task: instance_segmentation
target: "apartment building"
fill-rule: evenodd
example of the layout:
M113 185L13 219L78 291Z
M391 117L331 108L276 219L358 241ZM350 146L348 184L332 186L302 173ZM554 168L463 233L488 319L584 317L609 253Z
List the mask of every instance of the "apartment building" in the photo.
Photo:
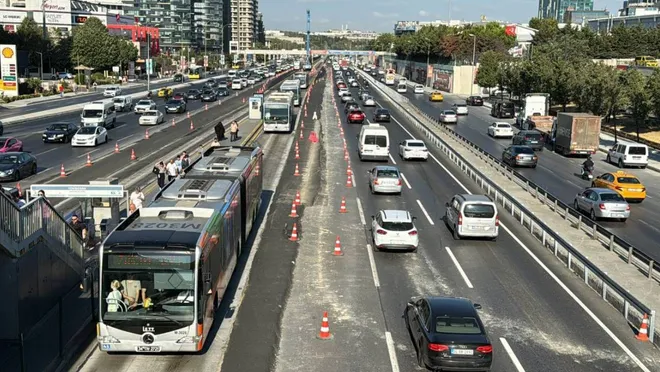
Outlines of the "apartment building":
M230 48L230 53L235 53L252 48L257 36L258 26L258 0L227 0L230 5L229 21L231 25Z
M199 0L194 3L194 23L197 48L206 52L216 54L222 52L223 38L223 33L225 29L223 26L223 0Z
M538 17L543 19L548 18L553 18L562 23L564 19L564 15L566 11L593 11L594 1L592 0L539 0L538 13Z
M159 0L123 0L126 14L134 16L140 24L147 26L156 27L160 29L160 47L162 52L169 53L176 53L183 48L198 48L197 30L195 26L195 9L193 0L172 0L167 2L163 2Z

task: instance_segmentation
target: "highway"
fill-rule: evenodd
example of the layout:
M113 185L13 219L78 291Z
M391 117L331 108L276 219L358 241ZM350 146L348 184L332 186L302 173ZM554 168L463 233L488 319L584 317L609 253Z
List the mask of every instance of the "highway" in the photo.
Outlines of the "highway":
M390 136L390 163L398 166L404 176L405 186L401 196L370 195L366 171L378 163L360 162L357 153L357 136L361 126L344 121L343 105L338 105L355 181L355 189L346 189L346 162L342 159L341 140L334 115L325 110L313 128L306 123L303 139L314 129L321 134L323 150L308 141L301 141L301 160L296 161L290 153L268 216L263 243L257 250L255 262L222 367L222 371L398 371L418 371L414 349L401 316L407 302L412 296L427 295L463 296L483 305L481 313L494 347L494 371L647 371L660 365L660 355L653 347L635 341L630 329L617 312L604 303L506 214L500 214L502 228L497 242L474 240L455 241L440 219L446 202L455 194L478 189L434 149L428 162L403 162L397 155L397 144L407 138L424 138L393 111L393 121L386 125ZM370 250L370 216L382 209L407 209L416 217L421 246L416 253L380 252ZM332 341L316 340L322 311L329 311ZM298 219L287 217L296 190L302 190L302 217ZM341 235L344 257L334 257L331 253L335 235ZM294 244L288 241L292 223L298 221L302 240ZM336 213L342 196L347 198L348 214L340 215ZM292 176L295 164L301 165L302 177ZM373 92L378 103L388 107L384 98ZM325 95L322 106L327 106L330 93ZM367 117L371 117L372 109L366 107Z
M647 188L647 199L640 204L631 204L631 217L625 222L600 220L599 223L628 242L644 251L656 261L660 261L660 247L657 243L660 239L660 229L655 221L660 221L660 189L656 186L660 184L660 173L649 169L624 169L640 179ZM522 168L515 169L527 178L571 206L576 195L591 184L579 176L580 168L584 158L574 157L567 157L557 154L547 148L538 154L539 162L536 169ZM494 139L487 135L487 127L494 122L501 120L490 116L490 110L484 107L469 107L469 116L459 117L458 124L449 127L498 159L505 147L511 143L511 139ZM453 103L465 103L461 98L447 94L444 102L429 102L427 94L414 94L411 88L406 95L414 105L432 117L438 117L440 110L449 109ZM608 172L615 172L620 168L605 161L606 153L599 152L593 156L595 167L595 176ZM512 119L507 121L513 123Z

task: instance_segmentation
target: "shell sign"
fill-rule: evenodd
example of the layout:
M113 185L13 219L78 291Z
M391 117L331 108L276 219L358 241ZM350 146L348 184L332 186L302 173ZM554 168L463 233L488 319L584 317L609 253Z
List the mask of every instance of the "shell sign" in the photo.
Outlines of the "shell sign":
M9 47L6 47L2 49L2 56L5 58L9 59L13 57L14 56L14 52L13 49Z
M16 46L5 44L0 46L0 95L9 96L18 96L18 73L17 75L18 68L16 58Z

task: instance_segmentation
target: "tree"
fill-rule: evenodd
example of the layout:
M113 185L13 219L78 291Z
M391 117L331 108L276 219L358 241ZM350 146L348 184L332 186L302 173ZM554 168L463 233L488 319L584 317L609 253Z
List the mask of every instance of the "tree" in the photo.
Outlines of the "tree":
M492 51L486 51L480 56L479 63L479 68L476 77L477 84L482 87L488 88L492 88L498 85L501 80L500 70L502 69L502 64L506 57L506 56L500 53Z
M635 69L630 69L625 72L623 81L625 84L625 88L626 94L629 100L629 106L632 112L632 116L635 122L637 137L638 142L640 127L645 121L650 110L650 93L646 83L646 79L642 73Z
M389 33L385 33L379 35L372 43L373 50L380 51L390 51L394 46L397 39L393 34Z
M43 53L48 47L50 40L43 37L43 31L32 18L26 17L22 21L18 27L16 33L17 49L27 51L30 65L33 66L40 66L40 56L35 52L39 52Z
M76 65L84 65L98 70L102 70L112 66L117 62L118 50L117 42L108 33L107 29L99 19L95 17L90 17L83 25L73 29L73 43L70 56Z
M657 117L655 118L660 118L660 70L655 70L652 75L648 79L647 84L650 97L650 111Z
M125 67L127 67L128 63L136 61L139 53L136 47L129 41L116 36L114 36L114 41L117 45L118 52L118 58L117 65L120 65L122 71L125 71Z
M529 27L537 30L533 38L533 44L538 45L543 44L548 42L556 37L559 31L558 24L557 20L550 18L542 19L536 18L532 18L529 22Z

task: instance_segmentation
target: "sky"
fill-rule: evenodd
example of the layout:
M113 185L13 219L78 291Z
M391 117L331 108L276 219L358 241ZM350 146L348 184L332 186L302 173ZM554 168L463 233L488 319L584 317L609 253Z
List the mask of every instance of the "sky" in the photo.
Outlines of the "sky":
M259 0L259 9L263 14L265 30L306 31L306 9L311 10L311 31L322 31L330 29L338 29L347 24L350 29L363 31L392 32L395 21L423 21L444 20L455 19L477 22L483 14L489 20L497 20L515 23L526 23L538 13L538 0L340 0ZM621 6L623 0L594 0L594 9L607 8L610 12L615 11Z

